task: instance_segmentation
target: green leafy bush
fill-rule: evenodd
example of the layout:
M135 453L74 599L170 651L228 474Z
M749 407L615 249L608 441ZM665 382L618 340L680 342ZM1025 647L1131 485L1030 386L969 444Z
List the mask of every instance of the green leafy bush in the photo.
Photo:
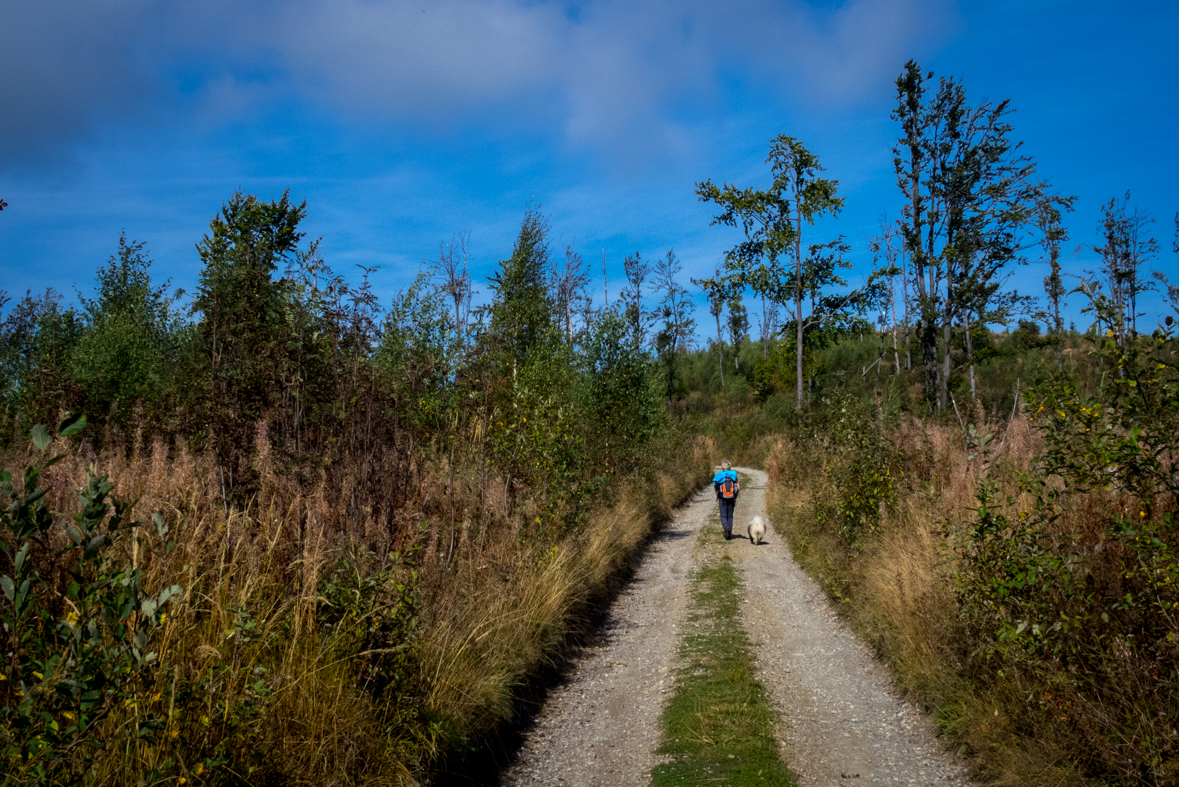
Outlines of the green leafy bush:
M888 438L884 425L865 403L848 397L826 405L814 423L815 434L824 445L827 458L825 468L831 492L831 498L821 502L825 514L837 524L840 534L848 544L854 547L865 534L875 530L880 521L882 506L886 507L894 501L898 484L903 475L903 453L896 443Z
M6 561L0 579L0 616L5 654L0 683L0 758L6 774L0 782L5 785L70 782L81 777L89 767L101 727L115 711L134 706L153 689L160 663L151 646L154 633L161 627L166 603L182 590L175 585L150 594L134 560L129 566L120 554L119 542L137 539L134 529L143 524L130 519L133 503L109 496L114 484L91 471L79 494L83 508L70 523L59 525L46 505L46 489L38 485L44 471L62 458L58 456L30 465L22 482L14 485L10 471L0 471L0 494L8 504L0 514L0 548ZM151 739L166 721L148 712L123 727L127 740ZM47 450L52 438L44 425L32 429L33 440L39 452ZM63 423L57 434L70 437L85 425L81 416ZM51 583L41 573L55 566L68 573L64 583ZM55 555L51 542L63 530L67 542ZM168 528L157 514L154 524L163 537Z

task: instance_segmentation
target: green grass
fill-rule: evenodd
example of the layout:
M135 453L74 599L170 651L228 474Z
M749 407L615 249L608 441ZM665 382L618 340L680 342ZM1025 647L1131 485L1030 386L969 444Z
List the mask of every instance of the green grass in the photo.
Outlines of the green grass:
M693 604L680 650L684 665L677 675L675 693L663 715L664 740L658 751L674 759L652 770L652 787L667 787L683 785L780 785L792 787L797 783L780 758L773 730L779 718L769 705L762 685L755 679L752 669L752 646L741 627L738 612L743 589L730 557L726 555L704 564L693 581ZM710 522L701 537L701 546L724 545L719 527Z

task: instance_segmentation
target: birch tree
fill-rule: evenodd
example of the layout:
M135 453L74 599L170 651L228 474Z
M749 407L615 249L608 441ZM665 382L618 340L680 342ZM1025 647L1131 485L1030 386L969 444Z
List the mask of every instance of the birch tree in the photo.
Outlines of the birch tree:
M796 356L796 397L800 411L804 405L803 347L805 330L840 319L846 310L863 304L856 293L838 297L827 297L826 289L844 284L834 272L844 263L821 253L803 254L803 225L812 225L818 216L838 214L844 201L836 195L838 183L818 176L823 170L817 158L796 138L780 135L771 142L769 157L772 181L768 190L713 184L711 180L697 184L697 194L701 201L716 203L722 210L711 222L743 229L745 238L725 254L724 273L739 287L747 286L771 302L789 307L793 313ZM812 252L829 244L809 245Z

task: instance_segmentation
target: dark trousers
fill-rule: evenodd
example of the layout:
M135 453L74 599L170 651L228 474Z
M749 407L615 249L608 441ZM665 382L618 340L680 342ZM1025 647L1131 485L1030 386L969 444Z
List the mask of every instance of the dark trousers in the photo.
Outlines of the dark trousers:
M733 516L736 498L727 499L722 497L719 499L720 513L720 517L723 530L727 533L732 532L733 522Z

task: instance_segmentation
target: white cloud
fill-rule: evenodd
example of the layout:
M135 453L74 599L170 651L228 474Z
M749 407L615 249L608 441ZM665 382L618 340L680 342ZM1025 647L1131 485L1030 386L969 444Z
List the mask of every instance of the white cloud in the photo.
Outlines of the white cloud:
M534 128L571 146L658 153L687 144L676 111L707 117L725 113L723 80L737 75L779 91L767 101L852 102L880 94L914 50L944 31L953 14L953 0L856 0L822 11L799 0L655 1L599 0L576 7L564 3L505 0L307 0L155 5L144 0L68 1L7 6L0 36L0 66L8 77L0 83L0 101L13 119L0 128L0 164L20 160L40 149L85 135L93 125L141 112L188 112L194 104L181 100L176 74L188 71L215 82L201 111L220 106L238 120L261 85L356 115L438 128L477 123L505 132Z

